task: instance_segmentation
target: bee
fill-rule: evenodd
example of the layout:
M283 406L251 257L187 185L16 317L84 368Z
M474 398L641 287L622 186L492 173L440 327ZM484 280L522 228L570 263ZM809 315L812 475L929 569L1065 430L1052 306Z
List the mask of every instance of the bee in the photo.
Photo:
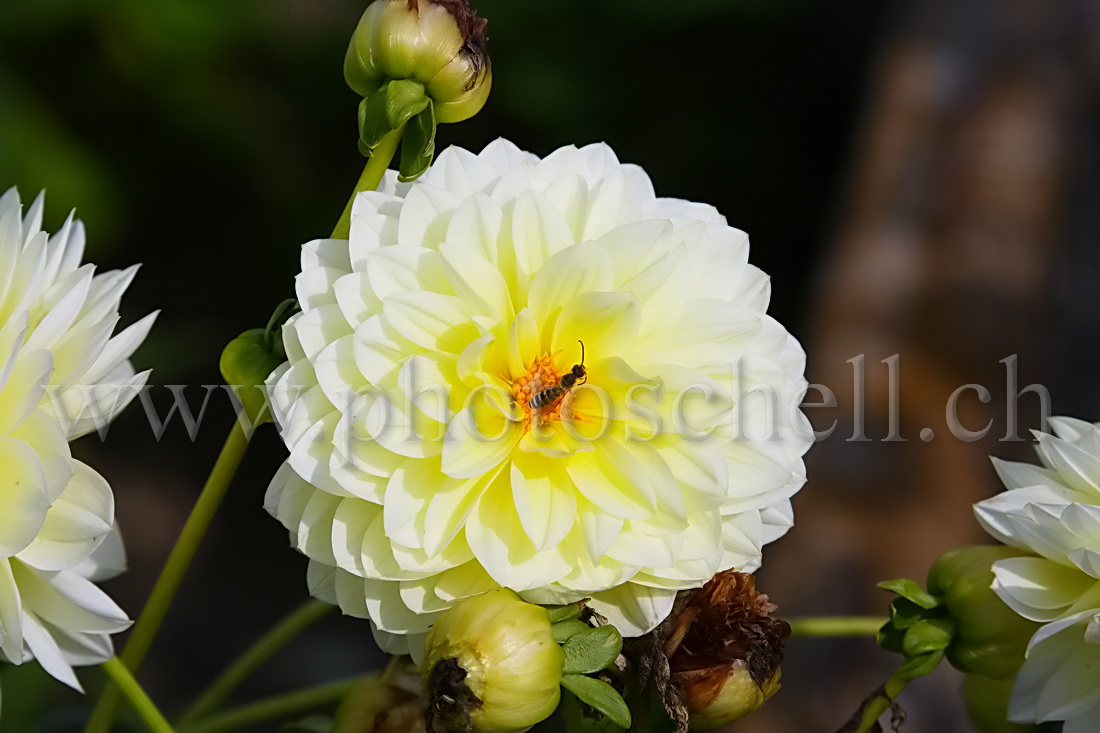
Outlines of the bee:
M571 370L563 375L557 384L546 389L533 396L529 402L529 407L533 409L539 409L550 405L579 383L578 379L582 385L588 379L584 365L584 346L583 341L578 341L581 346L582 353L581 363L573 366Z

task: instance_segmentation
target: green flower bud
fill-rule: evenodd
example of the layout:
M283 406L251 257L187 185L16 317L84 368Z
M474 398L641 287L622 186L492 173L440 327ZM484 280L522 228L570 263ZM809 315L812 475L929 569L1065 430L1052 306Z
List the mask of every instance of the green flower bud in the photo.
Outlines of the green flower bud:
M967 675L962 684L962 693L972 725L977 733L1028 733L1036 730L1036 726L1016 723L1008 721L1008 703L1015 681L1011 679L994 679L977 675Z
M352 38L345 60L345 78L352 89L365 98L369 98L391 80L410 80L420 83L433 105L435 121L441 123L459 122L476 114L485 103L491 87L491 66L486 49L485 20L480 18L465 0L375 0L365 11Z
M1023 663L1027 644L1039 625L1020 616L1007 606L992 590L993 577L992 566L995 561L1029 554L1011 547L990 545L958 548L944 554L932 565L928 577L928 592L942 597L948 613L956 622L956 634L946 651L947 659L960 671L997 679L1014 677Z
M564 657L561 647L555 642L547 609L523 601L511 590L497 589L462 601L441 615L428 635L422 668L429 721L434 730L473 731L484 733L524 731L549 716L558 706Z
M254 421L266 422L271 420L270 410L264 410L267 403L263 385L270 374L287 359L281 335L281 325L293 313L297 306L293 299L281 303L272 316L266 328L259 328L246 331L227 344L220 357L220 371L227 384L232 387L250 419Z
M759 708L779 690L784 642L790 632L789 624L771 615L778 609L765 595L756 590L754 575L727 571L717 575L704 587L694 593L680 614L665 643L672 681L688 714L689 728L702 730L720 726L745 716Z

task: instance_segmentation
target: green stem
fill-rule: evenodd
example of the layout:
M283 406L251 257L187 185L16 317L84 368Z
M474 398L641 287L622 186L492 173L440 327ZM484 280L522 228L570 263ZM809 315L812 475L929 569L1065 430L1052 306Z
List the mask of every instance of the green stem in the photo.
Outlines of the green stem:
M811 617L788 619L792 632L792 636L815 637L875 636L888 619L883 617L861 616L851 617Z
M910 680L893 675L885 684L881 693L872 699L865 705L859 726L853 733L867 733L872 730L882 715L889 710L893 702L904 689Z
M123 663L117 657L113 657L101 666L113 682L130 703L151 733L173 733L173 729L147 694Z
M395 153L404 130L402 127L387 134L373 150L372 155L367 162L352 194L349 199L331 235L335 239L347 239L350 235L350 226L353 203L358 193L377 189Z
M302 604L266 633L251 646L216 678L179 720L179 726L184 727L208 715L221 706L225 699L251 674L273 655L301 632L333 610L334 606L311 598Z
M248 446L248 440L240 421L235 421L203 489L199 496L179 536L121 655L121 661L132 673L138 670L149 650L207 529L219 506ZM121 702L121 692L115 684L107 684L85 729L86 733L107 733L111 728Z
M239 730L260 723L286 717L290 715L322 707L340 699L354 687L373 675L365 675L321 685L289 693L239 707L211 717L192 726L180 729L185 733L222 733Z

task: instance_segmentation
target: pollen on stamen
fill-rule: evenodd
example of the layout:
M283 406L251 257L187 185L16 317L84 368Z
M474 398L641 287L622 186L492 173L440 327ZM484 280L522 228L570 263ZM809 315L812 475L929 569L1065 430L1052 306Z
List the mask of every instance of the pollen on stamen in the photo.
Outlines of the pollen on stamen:
M513 382L513 393L517 406L522 413L525 431L530 431L532 424L534 413L538 412L540 422L560 421L561 417L562 398L552 404L539 410L532 410L529 403L535 395L558 384L563 373L553 364L553 355L546 355L534 360L526 373Z

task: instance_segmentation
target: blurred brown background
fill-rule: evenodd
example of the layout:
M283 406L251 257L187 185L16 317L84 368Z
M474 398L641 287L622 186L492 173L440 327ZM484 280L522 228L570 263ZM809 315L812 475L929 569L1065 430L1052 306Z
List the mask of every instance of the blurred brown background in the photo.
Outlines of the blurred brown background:
M1050 389L1054 412L1100 419L1100 387L1093 377L1098 327L1100 149L1097 124L1100 6L1088 0L688 0L673 3L650 0L479 0L476 7L488 18L495 78L489 105L475 120L442 129L441 141L478 149L499 135L541 154L568 142L608 141L623 160L644 164L661 194L712 202L753 239L752 261L773 276L773 313L801 339L810 354L809 380L834 390L838 407L811 410L818 427L838 426L809 456L809 484L795 500L797 526L768 551L760 582L787 615L884 613L887 597L873 582L898 575L921 579L931 559L949 547L981 539L968 507L998 489L987 456L1028 457L1027 429L1039 425L1039 399L1026 393L1010 425L1004 358L1017 355L1019 390L1035 381ZM197 410L226 340L261 323L291 288L300 242L328 233L362 164L355 147L355 97L341 81L342 52L364 4L358 0L0 0L0 188L18 184L26 199L48 188L47 224L55 228L74 205L89 228L88 258L104 268L145 263L124 304L125 321L161 308L161 320L135 362L154 369L154 384L187 384ZM288 549L284 531L259 508L267 480L284 453L272 430L259 436L142 675L157 700L174 712L262 629L304 599L304 560ZM229 403L216 393L193 444L177 418L158 443L140 409L130 408L104 440L85 438L73 448L112 481L132 570L107 588L135 616L230 424ZM748 733L831 733L897 661L865 639L792 641L781 696L734 729ZM245 700L371 668L377 663L364 624L334 617L300 638L241 691ZM0 731L22 733L37 710L49 710L43 730L70 730L85 703L23 670L6 672L27 694L6 700ZM951 672L942 671L906 692L910 733L968 731ZM969 443L949 436L945 410L950 394L964 384L983 384L992 394L986 405L970 390L958 402L962 424L973 431L993 420L988 437ZM901 394L895 414L889 411L886 358L899 353ZM852 358L863 354L867 386L864 410L855 410ZM171 398L161 386L152 393L164 416ZM849 440L861 419L868 441ZM885 441L895 420L902 440Z

